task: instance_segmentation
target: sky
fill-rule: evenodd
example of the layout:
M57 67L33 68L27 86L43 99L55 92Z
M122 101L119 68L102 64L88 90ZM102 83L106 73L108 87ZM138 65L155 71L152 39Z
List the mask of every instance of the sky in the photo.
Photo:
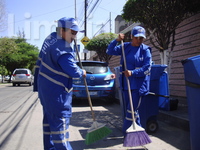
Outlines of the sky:
M84 6L85 0L59 0L55 1L55 0L51 1L47 0L5 0L6 4L7 16L7 29L0 33L0 38L5 36L9 37L16 36L19 31L21 32L24 31L28 43L37 46L40 50L44 40L50 33L55 31L56 25L56 20L57 20L63 17L76 17L80 27L84 30ZM87 36L90 40L100 30L101 26L107 22L111 14L111 32L115 33L114 22L117 15L121 15L123 7L127 0L88 0L89 4L87 14L89 14L90 9L93 7L94 3L98 1L96 6L90 15L87 20ZM77 38L82 50L84 47L83 45L80 40L84 37L84 33L78 33ZM106 32L110 32L110 25L109 23L102 29Z

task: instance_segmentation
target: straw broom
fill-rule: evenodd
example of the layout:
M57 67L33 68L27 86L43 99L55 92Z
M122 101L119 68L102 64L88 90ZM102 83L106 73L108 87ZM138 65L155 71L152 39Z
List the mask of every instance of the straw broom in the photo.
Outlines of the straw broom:
M99 123L96 121L94 113L92 106L92 102L90 97L88 88L85 76L84 78L84 82L86 90L88 100L91 111L93 122L92 126L88 129L86 136L86 140L85 141L86 145L92 144L93 143L97 141L102 139L107 136L113 131L111 130L104 125L106 124ZM81 70L82 69L83 69L82 65L78 51L78 49L77 44L75 39L74 41L76 49L76 51L78 58Z
M128 88L128 91L130 103L132 117L133 121L131 126L126 130L126 134L123 145L125 147L132 147L141 146L146 144L151 143L151 141L148 135L145 131L145 129L136 124L134 115L134 111L131 92L130 85L130 83L128 77L126 77L127 84ZM124 50L124 44L122 40L121 41L122 49L122 53L124 61L124 65L126 71L127 70L126 61Z

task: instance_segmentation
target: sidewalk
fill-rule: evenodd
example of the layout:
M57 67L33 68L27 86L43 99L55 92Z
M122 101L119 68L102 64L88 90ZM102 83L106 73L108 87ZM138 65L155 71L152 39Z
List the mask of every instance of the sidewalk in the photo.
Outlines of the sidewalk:
M158 120L159 120L164 122L175 127L182 129L186 131L189 131L189 121L188 112L188 108L187 106L182 104L183 105L179 104L177 108L177 110L168 111L160 110L159 109Z
M127 148L123 147L122 142L123 136L121 131L122 125L121 113L119 104L106 105L102 103L94 105L95 114L97 119L99 123L105 123L107 127L114 131L108 137L88 146L84 142L85 135L88 129L92 125L91 113L90 109L87 103L80 103L76 106L77 105L73 106L73 116L70 122L70 138L71 144L75 150L117 150L148 150L190 150L190 145L189 132L184 130L181 128L173 127L177 124L180 124L180 126L184 126L180 123L172 123L172 118L177 121L179 116L183 121L183 116L187 116L187 109L180 107L174 111L160 111L158 117L159 130L155 133L149 135L152 141L153 142L142 147ZM0 132L0 149L5 150L43 150L42 135L42 108L40 103L37 97L37 93L30 93L24 97L17 97L24 103L20 104L18 111L12 111L16 109L10 109L3 112L5 113L1 113L1 122L0 120L2 135ZM13 107L16 107L17 103L14 103ZM160 120L163 118L164 122ZM171 123L172 125L167 125ZM168 124L164 123L167 122Z

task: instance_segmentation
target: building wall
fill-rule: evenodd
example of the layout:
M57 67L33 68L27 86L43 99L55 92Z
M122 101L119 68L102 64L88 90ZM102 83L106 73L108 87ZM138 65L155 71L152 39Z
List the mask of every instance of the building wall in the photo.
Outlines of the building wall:
M181 62L183 60L193 56L200 55L200 13L199 13L185 20L180 24L176 30L176 37L175 35L176 45L173 51L173 57L171 67L171 71L169 77L169 88L170 96L176 98L178 98L180 103L185 104L186 104L186 90L185 86L184 73L183 66ZM152 46L148 38L143 42L146 44L152 47L152 58L155 64L160 64L160 56L159 51ZM110 61L109 65L114 73L114 67L119 66L119 62L120 58L119 56L113 56Z

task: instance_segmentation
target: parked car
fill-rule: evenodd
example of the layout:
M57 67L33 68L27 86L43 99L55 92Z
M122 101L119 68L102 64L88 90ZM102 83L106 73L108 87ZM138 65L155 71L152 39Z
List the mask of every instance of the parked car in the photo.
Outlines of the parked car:
M10 77L9 76L5 76L4 79L4 81L9 81Z
M34 77L29 69L23 68L17 68L19 69L15 69L13 72L12 77L12 82L13 86L16 86L16 83L19 87L20 85L21 84L29 84L30 87L33 83L34 79Z
M12 75L11 77L8 75L4 77L4 81L8 81L6 82L12 81Z
M2 80L2 75L0 75L0 83Z
M91 99L101 99L105 100L109 102L113 102L115 99L115 74L113 74L107 64L108 63L97 61L82 61L83 70L84 69L85 69L87 73L86 82L87 80L87 85ZM79 98L87 98L86 88L85 87L83 77L79 78L73 78L73 97L74 99ZM79 62L77 62L77 65L79 65Z

